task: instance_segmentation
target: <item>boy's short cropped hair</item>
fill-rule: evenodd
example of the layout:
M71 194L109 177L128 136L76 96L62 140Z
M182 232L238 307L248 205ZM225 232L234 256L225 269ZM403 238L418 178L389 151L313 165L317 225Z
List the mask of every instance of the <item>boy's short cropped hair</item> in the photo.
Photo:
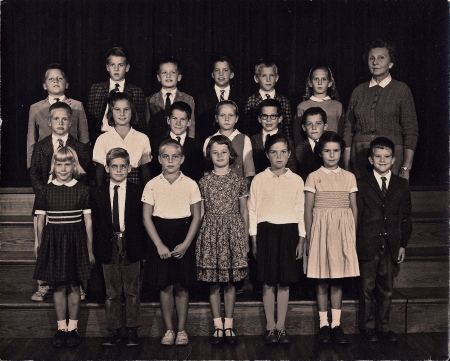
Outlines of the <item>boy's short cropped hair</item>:
M396 61L396 49L393 43L386 41L382 39L374 39L366 48L363 58L366 63L368 60L368 56L370 51L375 48L386 48L388 51L391 63L395 63Z
M230 70L230 72L234 72L234 68L231 60L228 56L224 55L217 55L213 57L211 63L211 71L214 72L215 66L217 62L227 62Z
M47 65L44 70L43 73L42 83L45 83L46 81L47 74L49 70L56 69L60 70L62 74L66 81L67 81L67 77L65 73L64 68L58 63L52 63L48 65Z
M272 60L268 59L260 59L255 65L255 75L259 75L261 69L265 67L268 68L273 67L275 75L278 75L278 69L276 65Z
M190 120L192 115L192 108L186 103L182 101L177 101L173 103L172 103L169 108L169 117L171 116L173 111L176 110L178 110L186 113L188 119Z
M138 116L136 108L134 104L132 95L127 93L121 92L116 92L111 94L110 94L107 100L108 104L108 109L107 116L108 124L113 127L115 124L113 116L113 109L116 102L120 100L124 100L128 102L130 106L132 115L131 117L130 124L133 125L138 123Z
M128 165L130 164L130 157L128 151L123 148L117 147L109 150L106 155L106 163L108 167L113 159L121 158L125 159Z
M392 152L392 156L394 156L395 152L395 144L389 139L385 137L376 137L370 144L370 146L368 152L368 156L373 156L373 150L376 149L390 149Z
M272 99L265 99L259 104L258 109L258 114L261 115L262 113L262 109L265 107L273 107L277 108L277 112L280 116L282 113L282 108L280 103L278 100L274 99L270 98Z
M211 165L212 165L211 150L213 144L216 143L220 145L227 145L228 148L230 153L230 158L229 165L232 165L234 162L236 158L237 160L238 155L234 148L233 148L231 140L230 141L228 137L221 135L215 135L209 139L208 146L207 144L206 151L205 160Z
M291 150L290 143L288 139L284 134L278 133L277 134L271 135L267 140L265 143L265 153L268 154L270 150L271 147L275 144L279 142L285 143L287 148L290 153Z
M129 64L129 57L128 53L124 48L120 47L114 47L110 49L109 49L106 55L106 64L109 64L109 58L112 56L124 57L126 59L126 63Z
M172 64L176 65L177 69L179 74L182 74L180 62L175 58L171 56L163 58L158 64L158 67L157 71L158 75L160 73L161 65L168 63L172 63Z
M336 132L330 131L325 131L320 138L318 144L317 143L318 151L320 155L325 144L331 142L335 142L340 144L341 153L341 157L342 156L346 146L345 142Z
M322 108L318 107L312 107L307 109L306 109L302 116L301 123L303 125L305 125L308 117L311 116L320 115L324 124L327 124L327 115L325 111Z
M72 109L67 103L59 101L60 102L53 103L49 108L49 116L51 116L51 112L56 109L65 109L71 117L72 113Z
M176 140L172 139L165 139L160 145L158 151L159 156L163 155L162 154L163 149L167 147L168 146L172 146L179 149L182 156L184 156L184 149L182 145Z

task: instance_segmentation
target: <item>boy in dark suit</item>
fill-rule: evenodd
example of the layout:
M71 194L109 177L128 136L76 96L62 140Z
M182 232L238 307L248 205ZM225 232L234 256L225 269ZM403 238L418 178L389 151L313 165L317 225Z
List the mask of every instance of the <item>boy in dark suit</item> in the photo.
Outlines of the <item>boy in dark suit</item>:
M322 160L316 149L317 144L324 131L327 129L327 116L324 110L319 107L311 107L306 110L302 116L302 129L305 131L307 138L298 144L296 148L296 157L298 164L298 173L302 178L305 182L308 176L308 175L322 166Z
M239 105L239 98L236 94L236 90L229 84L234 77L234 67L229 57L224 55L220 55L213 58L211 76L214 80L214 86L198 96L196 103L195 113L196 125L196 137L198 137L202 143L212 134L216 133L218 129L215 119L216 111L216 107L219 102L225 100L232 100ZM238 130L241 130L238 123Z
M405 249L412 234L411 211L411 196L408 181L393 174L390 170L395 161L394 155L395 147L392 141L382 136L371 141L369 160L374 168L373 173L357 180L358 190L357 197L358 211L357 250L360 269L359 306L359 328L364 339L370 342L376 342L380 340L395 342L399 340L396 335L389 327L389 317L393 288L393 280L397 265L405 260Z
M177 101L182 101L188 104L194 112L195 106L193 97L178 90L177 85L182 78L181 68L179 62L173 58L167 58L160 61L157 75L157 79L162 86L160 91L145 99L146 107L146 116L151 144L161 144L161 139L168 134L167 118L170 105ZM191 138L195 138L195 119L192 115L191 122L189 127L188 134Z
M263 128L261 132L252 136L251 141L253 152L253 159L255 167L255 173L257 174L263 171L270 166L270 162L265 152L265 141L271 136L282 132L280 128L280 124L283 120L281 105L276 99L265 99L258 105L258 120L261 124ZM290 169L292 172L296 173L296 162L294 152L291 152L286 167ZM288 138L291 149L294 149L292 141Z
M72 109L66 102L57 102L48 107L48 117L47 124L51 130L51 135L47 136L35 144L33 150L31 157L30 175L31 183L34 192L37 196L51 180L50 175L51 164L54 151L63 146L70 146L77 154L81 166L89 176L92 170L92 158L90 145L81 142L76 139L69 133L72 123ZM38 288L37 292L33 294L31 300L40 302L51 296L50 286L44 281L38 280ZM36 229L36 223L37 217L33 213L34 217L35 241L35 254L37 249L38 243ZM83 301L85 296L84 292L81 288L81 296Z
M145 105L144 94L141 88L125 82L125 78L126 74L130 69L129 57L125 49L118 47L113 47L106 53L106 69L110 76L109 81L95 84L93 84L90 90L87 107L88 115L89 132L92 146L99 135L103 132L108 131L110 127L106 115L108 110L107 99L111 92L123 92L131 95L138 114L138 118L136 126L136 130L140 131L147 134L147 127L145 115Z
M127 176L131 169L128 151L122 148L113 148L106 154L106 170L110 175L110 181L94 189L91 196L94 233L94 240L93 244L96 258L102 262L107 296L105 304L109 334L108 339L101 344L105 346L114 346L120 341L122 324L121 309L121 293L125 294L126 323L127 331L126 346L135 346L139 344L138 340L137 329L140 325L140 296L139 285L140 261L145 257L147 250L147 241L142 221L142 206L141 202L142 190L141 186L127 181Z
M202 151L202 145L198 139L189 137L187 133L187 130L191 123L192 108L186 103L181 101L177 101L172 104L169 109L169 115L167 118L167 122L170 128L169 134L161 139L160 143L152 146L153 153L152 158L152 173L154 177L160 175L162 170L160 162L158 161L159 151L159 147L164 140L173 139L177 141L183 146L184 154L184 160L181 165L180 169L184 175L198 182L203 175L204 167L204 159Z

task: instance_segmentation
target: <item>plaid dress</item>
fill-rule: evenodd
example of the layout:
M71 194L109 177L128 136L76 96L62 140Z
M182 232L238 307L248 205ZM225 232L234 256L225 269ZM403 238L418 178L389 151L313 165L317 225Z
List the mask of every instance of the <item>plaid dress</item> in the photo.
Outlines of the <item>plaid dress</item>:
M43 230L42 241L39 250L33 278L53 282L60 282L81 281L90 278L91 270L87 246L87 236L83 214L90 212L89 188L79 182L72 186L48 184L38 196L36 203L36 214L47 214L48 221Z

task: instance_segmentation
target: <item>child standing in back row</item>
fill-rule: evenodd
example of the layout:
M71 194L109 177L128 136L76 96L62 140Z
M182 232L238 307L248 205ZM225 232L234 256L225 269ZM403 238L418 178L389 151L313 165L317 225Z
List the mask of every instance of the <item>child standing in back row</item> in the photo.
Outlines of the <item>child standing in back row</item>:
M231 171L230 165L237 157L231 142L226 136L218 135L210 138L206 151L206 159L214 164L214 170L200 180L199 185L203 202L205 206L205 214L197 241L196 253L198 281L208 282L210 286L210 295L209 299L215 330L212 339L212 344L217 345L223 344L224 336L227 343L231 345L236 344L236 332L233 327L233 317L236 292L236 286L242 283L247 274L248 230L247 187L244 179ZM220 288L221 284L224 288L225 318L223 324L220 312Z
M342 303L342 278L359 276L358 261L356 251L356 224L357 214L356 195L357 189L355 176L351 173L342 169L338 165L342 153L345 148L345 143L336 133L327 131L323 133L318 145L320 154L323 160L323 166L308 176L305 185L305 220L307 239L307 248L309 255L307 271L307 277L317 279L316 294L320 322L318 340L320 344L328 343L332 340L339 344L349 343L340 325L340 319ZM331 311L332 317L331 332L328 321L328 289L330 285Z
M320 107L326 112L327 118L328 130L336 132L342 136L344 124L344 112L342 104L338 100L338 94L334 78L330 68L321 65L312 68L309 73L306 83L305 101L301 102L297 107L297 112L293 124L293 139L296 146L302 141L302 137L301 133L302 127L302 116L306 109L313 107Z

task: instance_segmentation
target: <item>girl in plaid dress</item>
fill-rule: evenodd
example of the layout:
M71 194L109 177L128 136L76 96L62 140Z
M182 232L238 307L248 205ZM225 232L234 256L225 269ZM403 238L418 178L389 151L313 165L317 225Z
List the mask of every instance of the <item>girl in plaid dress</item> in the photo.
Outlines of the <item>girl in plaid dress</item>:
M76 152L70 147L61 147L54 152L50 173L56 178L40 192L36 201L37 229L38 242L36 268L35 266L34 279L46 280L54 289L53 298L57 319L58 329L53 339L54 347L69 346L75 346L79 344L79 336L77 330L78 315L80 307L80 288L81 280L90 279L90 270L95 261L92 250L92 226L89 193L89 188L76 180L73 176L77 177L85 173L79 164ZM67 310L69 314L69 323L66 323ZM47 216L47 224L45 220Z

